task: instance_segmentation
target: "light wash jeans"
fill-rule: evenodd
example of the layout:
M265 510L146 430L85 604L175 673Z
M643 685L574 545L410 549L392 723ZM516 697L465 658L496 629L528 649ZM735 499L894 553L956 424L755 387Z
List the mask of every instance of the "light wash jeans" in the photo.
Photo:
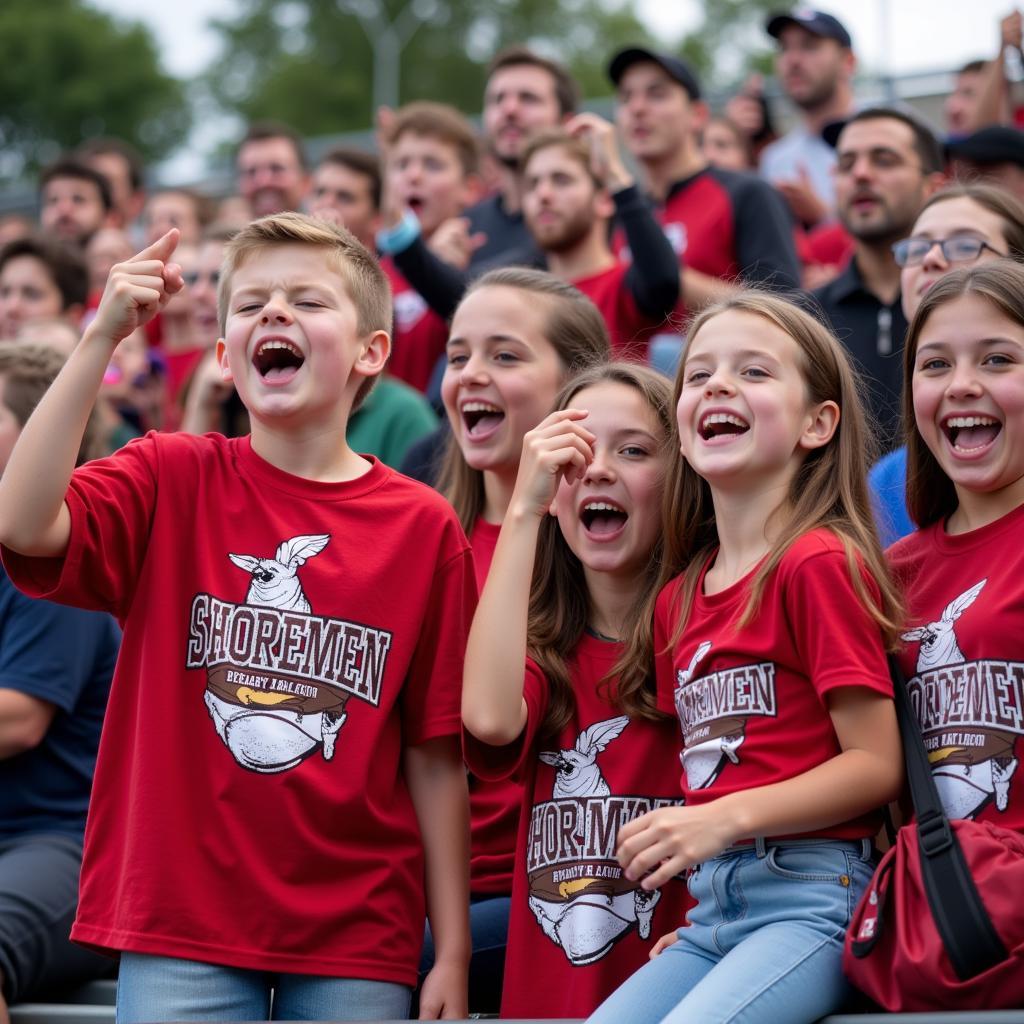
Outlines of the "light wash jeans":
M287 973L267 973L182 959L123 953L118 978L116 1024L170 1021L353 1021L406 1019L408 1014L412 989L395 983L348 978L337 978Z
M807 1024L839 1009L852 992L841 971L843 939L858 901L874 871L869 841L848 842L810 839L733 847L698 867L690 876L689 888L698 905L688 913L688 925L677 930L678 941L645 965L604 1002L589 1019L588 1024L764 1024Z

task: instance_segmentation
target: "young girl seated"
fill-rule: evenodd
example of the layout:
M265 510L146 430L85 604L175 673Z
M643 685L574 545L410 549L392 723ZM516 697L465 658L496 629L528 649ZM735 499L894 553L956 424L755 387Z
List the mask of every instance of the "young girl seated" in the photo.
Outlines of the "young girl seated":
M494 270L481 277L460 302L452 321L441 393L452 429L438 487L454 507L472 544L478 585L482 587L515 483L525 433L537 425L552 409L559 390L570 375L609 356L609 337L598 309L578 290L543 272L518 268ZM486 782L470 774L471 848L471 920L474 953L470 973L470 1007L482 1011L498 1009L508 921L516 832L522 794L520 785L510 780ZM422 969L428 968L433 953L428 936Z
M677 879L650 893L624 877L614 856L617 828L645 811L680 801L673 773L651 771L651 763L672 762L676 728L656 710L650 655L650 615L661 552L660 513L671 415L669 382L655 372L632 364L614 363L582 372L563 389L554 412L526 436L518 477L467 648L463 703L467 760L483 779L515 775L526 782L518 835L502 1012L505 1017L576 1017L587 1014L646 959L653 927L663 929L686 910L686 890Z
M708 309L695 320L675 385L677 457L667 481L664 575L677 574L657 598L654 630L659 705L678 714L685 806L656 809L622 826L617 854L627 876L650 892L680 871L689 870L690 893L697 901L684 926L660 939L654 958L602 1005L590 1020L603 1022L810 1022L838 1008L848 992L841 970L842 940L857 901L871 877L871 839L881 823L878 809L898 793L902 777L900 746L884 650L896 641L898 598L887 574L871 521L865 482L866 431L849 362L840 344L815 320L782 299L748 291Z
M901 659L943 804L948 817L981 819L1011 829L1024 830L1024 787L1019 779L1022 686L1021 627L1024 622L1024 377L1024 267L1007 259L950 273L927 291L911 324L905 346L905 412L917 426L907 436L907 496L909 512L921 528L889 549L890 562L905 591L909 624Z

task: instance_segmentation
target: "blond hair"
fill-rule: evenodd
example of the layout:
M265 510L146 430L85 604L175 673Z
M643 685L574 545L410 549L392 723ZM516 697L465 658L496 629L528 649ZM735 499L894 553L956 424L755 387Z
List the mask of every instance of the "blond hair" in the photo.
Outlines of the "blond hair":
M872 518L866 475L876 443L868 429L857 378L845 349L823 325L793 303L759 290L747 290L708 307L692 321L688 334L688 347L708 322L725 311L743 312L769 322L795 341L800 354L799 367L811 405L834 401L841 412L835 432L828 444L808 452L791 480L787 502L791 513L752 582L748 603L737 626L742 629L756 617L767 582L792 544L811 530L825 527L838 537L845 550L852 584L864 608L878 625L888 649L897 648L902 611L899 594L890 578ZM684 580L676 607L678 621L669 643L677 643L689 615L700 574L719 542L710 486L683 459L677 457L670 466L664 500L665 541L661 585L681 574ZM676 375L672 406L677 406L685 379L685 354ZM878 599L872 596L864 578L865 573L872 578L879 591ZM677 421L673 426L671 445L678 452L680 441Z
M280 245L303 245L324 250L326 270L333 270L340 275L357 314L357 331L361 338L379 330L392 334L392 296L389 282L377 259L345 228L295 212L285 212L268 216L250 223L231 238L225 247L218 293L218 316L221 335L225 333L233 278L237 270L257 254ZM376 377L369 377L361 384L353 404L353 411L364 400L376 381Z
M596 306L579 290L544 271L515 267L491 270L474 282L463 298L486 287L507 287L523 292L525 300L545 309L544 337L555 351L567 377L609 357L610 343L607 326ZM484 473L468 465L454 437L450 432L436 487L453 506L465 532L470 533L484 508Z
M547 515L541 524L531 590L527 634L528 653L542 669L549 683L551 700L540 732L545 735L558 734L572 718L576 703L567 663L589 623L591 603L582 565L568 545L555 518ZM657 708L653 679L652 615L646 613L657 592L663 541L659 531L644 569L639 571L640 590L624 625L624 652L599 686L608 691L608 698L623 714L655 721L665 717ZM654 415L662 431L661 446L651 457L666 457L672 422L671 387L667 378L646 366L625 362L611 362L591 367L574 376L562 389L553 408L566 409L582 391L606 383L620 384L636 391ZM613 679L617 681L613 691L609 688Z

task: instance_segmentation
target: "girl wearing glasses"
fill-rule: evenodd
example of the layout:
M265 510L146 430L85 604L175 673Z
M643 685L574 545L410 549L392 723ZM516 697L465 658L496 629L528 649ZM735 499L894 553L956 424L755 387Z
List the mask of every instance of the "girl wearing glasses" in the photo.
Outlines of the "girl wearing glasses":
M901 270L902 307L907 320L911 322L928 290L941 278L953 270L989 262L1004 256L1024 262L1024 204L1003 189L981 184L951 185L932 196L922 209L914 225L911 236L894 244L893 251ZM883 544L888 544L913 531L915 527L908 514L905 500L906 450L901 447L883 458L870 472L869 481L878 528Z

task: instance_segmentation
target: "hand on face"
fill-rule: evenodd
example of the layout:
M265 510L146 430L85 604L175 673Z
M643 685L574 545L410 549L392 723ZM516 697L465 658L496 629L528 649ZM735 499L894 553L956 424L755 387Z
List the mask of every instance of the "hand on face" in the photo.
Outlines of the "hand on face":
M158 240L127 261L113 265L95 318L91 326L92 331L118 343L140 326L151 320L184 285L180 267L169 261L178 242L179 234L178 229L172 229Z
M593 458L593 444L597 438L580 423L589 414L583 410L570 408L553 412L524 436L523 451L511 505L512 508L542 516L549 511L561 479L571 482L582 477Z

